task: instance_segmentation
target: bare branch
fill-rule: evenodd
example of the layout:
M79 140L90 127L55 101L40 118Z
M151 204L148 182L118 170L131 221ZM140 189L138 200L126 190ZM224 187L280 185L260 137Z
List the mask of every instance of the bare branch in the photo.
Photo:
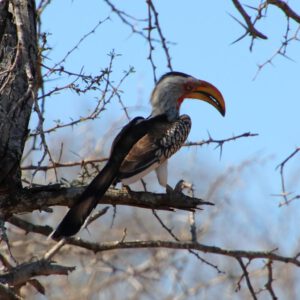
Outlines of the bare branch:
M60 188L57 184L52 186L43 186L29 189L25 189L16 194L0 195L0 210L8 215L13 213L30 212L37 209L49 211L49 206L61 205L70 206L74 204L77 198L83 191L85 187ZM181 193L176 194L176 196L163 193L135 192L134 191L128 192L124 189L120 190L111 187L99 201L99 204L124 205L153 209L166 210L170 211L177 209L189 211L193 211L197 209L202 205L213 205L213 203L205 201L201 199L187 196Z
M24 171L27 170L34 170L38 169L40 171L47 171L54 168L58 168L71 167L80 166L82 167L90 164L92 165L96 163L99 163L107 161L108 157L104 157L104 158L85 160L70 162L65 162L65 163L57 161L53 161L50 165L27 165L20 168ZM224 139L213 139L209 134L209 139L200 141L198 142L188 142L184 144L185 147L196 146L202 146L206 144L217 144L217 147L220 147L221 152L222 150L223 144L227 142L234 141L241 138L246 137L251 137L258 136L258 134L254 133L247 132L242 134L228 138ZM64 125L57 125L57 128L60 128ZM49 130L52 131L52 129Z
M103 20L98 21L98 23L87 33L82 36L72 49L68 51L62 59L54 65L53 69L54 69L58 66L65 62L70 55L76 50L77 50L81 43L83 43L90 35L94 34L99 27L101 25L110 19L108 17ZM50 73L50 71L49 70L48 73L46 75L47 77Z
M0 275L0 283L7 284L11 286L22 285L27 282L33 277L37 276L60 275L67 275L71 272L75 270L75 267L67 267L50 262L46 260L39 260L34 262L24 263L19 265L8 272Z
M179 242L180 240L173 232L169 227L167 227L158 215L155 210L152 210L153 214L159 222L161 226L165 229L174 240ZM213 268L219 273L224 273L219 269L217 265L215 265L203 258L196 252L190 249L187 250L192 254L199 260L204 263Z
M300 147L297 147L294 151L283 160L276 168L277 170L279 167L280 172L281 186L281 193L279 194L273 195L282 197L284 201L280 203L279 202L279 206L287 205L293 201L300 198L300 195L292 196L294 197L288 197L292 194L286 190L285 178L284 174L284 170L287 163L300 151Z
M249 264L245 265L241 260L247 258L249 261L257 259L268 259L269 262L267 266L269 275L267 285L266 283L266 288L271 294L273 298L271 299L277 299L271 285L273 280L272 273L272 267L270 261L274 261L293 264L294 265L300 267L300 263L298 255L294 257L286 257L275 253L275 250L267 251L255 251L229 250L214 246L209 246L191 241L180 241L176 236L176 242L168 241L127 241L126 243L123 237L120 241L110 242L106 242L99 244L86 241L79 238L69 238L61 241L61 244L57 244L51 249L59 249L62 245L67 244L80 247L95 252L93 253L118 249L129 249L152 248L184 249L197 254L196 250L204 253L208 253L226 256L237 259L243 271L243 275L241 278L245 277L249 289L254 300L256 298L255 293L250 281L249 275L247 268ZM25 222L14 222L17 217L13 217L8 221L13 221L12 223L27 231L37 232L42 234L47 237L52 230L45 227L42 233L39 226ZM58 252L55 250L52 255Z
M164 52L166 56L167 62L167 67L168 67L170 71L172 71L171 58L169 52L169 50L166 44L166 39L163 34L162 31L159 21L158 16L159 15L152 1L153 0L148 0L146 1L152 11L154 15L155 21L155 28L157 29L160 39Z
M278 249L274 249L269 251L256 251L234 250L224 249L219 247L206 245L192 241L173 241L159 240L143 241L139 240L131 241L120 241L104 242L100 244L86 241L80 238L66 238L66 244L77 246L97 253L98 252L120 249L130 249L153 248L185 249L186 250L200 251L204 253L208 253L221 255L237 259L245 258L249 260L261 259L265 259L285 263L289 263L294 265L300 267L299 255L292 257L283 256L274 252ZM27 232L35 232L43 235L47 237L52 232L52 228L48 226L38 226L26 221L21 220L16 217L11 217L8 221Z
M153 56L153 52L155 49L152 42L151 33L154 28L155 30L155 28L152 24L152 16L151 9L149 1L147 1L148 9L148 26L147 28L148 32L148 36L149 52L148 61L149 59L151 64L154 80L155 84L157 82L156 69L157 68L155 64Z
M24 299L22 298L13 292L13 290L8 287L7 286L7 285L0 283L0 299L11 300L20 300Z
M268 39L265 35L256 29L256 26L261 19L266 16L267 8L268 10L269 5L272 5L283 12L287 18L287 27L286 34L283 35L283 40L281 44L273 55L263 63L258 65L258 68L254 78L255 79L263 68L268 64L272 64L274 58L280 55L288 59L292 59L287 55L287 48L291 43L293 41L299 41L298 35L300 26L291 33L289 23L291 19L300 25L300 15L293 10L286 1L278 0L269 0L261 1L257 8L252 6L246 5L242 5L239 0L231 0L240 14L244 18L245 24L240 21L235 17L230 14L232 18L240 24L246 31L243 35L233 42L234 43L239 41L248 35L251 35L250 51L252 51L255 39L257 38ZM243 7L247 7L255 11L255 15L251 17L246 11Z
M222 139L216 140L218 139L213 139L209 133L209 137L207 140L203 140L198 142L186 142L183 146L187 147L194 146L201 146L207 144L207 145L212 143L217 144L216 148L220 148L220 156L221 158L224 143L231 141L234 141L240 138L247 137L251 137L258 136L258 134L249 132L244 133L236 136L229 137L231 138Z
M239 263L243 272L243 276L245 279L249 290L253 299L256 300L257 300L257 298L254 290L250 280L249 274L247 268L243 262L242 258L238 257L237 260Z
M300 267L300 262L298 256L292 257L283 256L279 254L276 254L274 250L268 251L256 251L234 250L225 249L215 246L210 246L202 244L189 241L173 241L159 240L143 241L139 240L131 241L122 241L104 242L100 244L96 243L91 243L83 240L79 238L68 238L67 243L81 247L92 251L96 253L99 252L112 250L119 249L131 249L154 248L182 249L200 251L205 253L216 254L225 256L237 259L238 258L245 258L250 260L259 259L270 259L274 261L285 263L289 263L298 267Z
M268 270L268 280L266 284L265 283L265 288L269 291L270 295L271 296L273 300L277 300L278 299L273 289L272 284L274 280L273 275L272 260L269 260L266 266Z
M292 19L298 23L300 24L300 15L295 12L288 4L286 1L278 0L267 0L266 2L269 4L276 6L282 10L285 14L287 17Z
M21 167L21 168L23 171L28 170L32 170L39 169L39 171L47 171L54 168L62 168L80 166L85 166L89 164L92 164L104 162L108 160L108 158L106 157L104 158L95 159L76 161L72 162L68 162L64 163L54 161L52 165L47 166L29 165Z
M267 36L262 33L255 28L254 26L254 22L252 22L250 17L246 12L243 7L238 0L232 0L232 1L236 8L240 13L244 19L247 25L246 30L248 32L245 32L254 38L254 39L256 38L267 39Z
M53 230L53 228L47 225L43 226L34 224L24 220L16 216L11 216L7 221L17 227L20 228L25 231L25 234L27 234L31 232L41 234L45 236L49 236Z
M283 37L284 39L280 46L279 47L269 59L268 59L263 63L258 65L257 71L253 79L254 80L256 79L262 69L268 64L273 65L273 61L278 55L282 56L287 59L292 60L291 58L287 56L286 51L287 53L287 48L290 43L294 41L299 41L300 25L298 27L295 31L294 34L289 37L288 35L289 29L289 18L287 21L287 28L286 33Z
M112 4L112 2L108 0L103 0L120 19L121 21L131 29L132 33L134 33L139 35L146 39L147 39L147 36L141 31L136 29L136 28L128 19L134 20L135 21L146 22L146 19L138 19L130 15L123 11L119 10L116 6Z

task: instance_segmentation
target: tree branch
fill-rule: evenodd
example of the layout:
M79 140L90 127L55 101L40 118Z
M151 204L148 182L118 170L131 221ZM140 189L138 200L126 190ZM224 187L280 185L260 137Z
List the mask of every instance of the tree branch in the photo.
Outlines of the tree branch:
M300 147L297 147L294 151L285 158L285 159L275 168L280 170L281 188L281 193L279 194L274 195L274 196L278 196L283 198L284 201L280 203L279 202L279 206L287 205L293 201L300 198L300 195L296 195L291 197L291 193L286 190L286 188L284 172L286 164L300 151Z
M4 195L0 195L0 211L7 215L18 213L31 212L34 210L39 210L50 211L49 206L72 206L79 195L83 192L86 187L77 187L63 188L58 185L51 186L43 186L38 188L26 189L14 194ZM202 205L213 205L213 203L205 201L201 199L187 196L181 193L174 193L170 194L162 193L137 192L120 189L110 188L103 197L99 200L99 204L124 205L146 208L151 209L167 210L171 211L177 209L189 211L193 211L197 209Z
M75 270L75 267L68 267L56 264L47 260L42 259L37 261L22 264L14 268L8 272L0 275L0 283L5 284L12 286L21 285L25 283L35 276L39 276L44 275L42 276L55 275L67 275L71 272Z
M298 254L292 257L283 256L274 252L278 249L267 251L257 251L231 250L222 248L215 246L210 246L199 243L195 241L176 241L156 240L144 241L140 240L130 241L124 241L124 238L120 241L104 242L100 244L86 241L80 238L75 237L65 239L64 243L86 249L94 252L95 253L112 250L121 249L130 249L153 248L158 248L181 249L199 251L206 253L215 254L231 257L237 259L245 258L249 260L260 259L266 259L273 262L275 261L285 263L290 263L300 268L300 262ZM35 232L47 236L52 232L52 228L48 226L41 226L32 224L17 217L13 216L8 221L18 227L28 232Z
M163 240L149 241L143 241L139 240L131 241L122 241L104 242L100 244L87 242L79 238L69 238L66 242L92 251L96 253L99 252L112 250L119 249L130 249L153 248L185 249L197 250L206 253L223 255L237 259L238 258L246 258L251 260L256 259L269 259L275 261L292 264L300 268L300 261L298 260L298 256L292 257L288 257L284 256L274 253L274 250L268 251L255 251L235 250L231 250L225 249L215 246L210 246L198 243L199 242L183 241L167 241Z
M298 23L300 24L300 15L297 14L286 2L287 1L277 0L267 0L267 3L278 7L278 8L284 12L287 17L292 19Z
M8 287L4 284L1 284L0 282L0 299L11 300L22 300L22 298L18 296L18 295L13 292L13 290Z
M267 39L267 36L262 33L256 29L253 22L252 22L250 17L246 12L243 7L238 0L232 0L233 3L236 8L245 20L247 26L243 26L245 27L248 34L255 38Z
M269 260L266 265L266 266L268 270L268 280L266 284L265 283L265 287L269 292L269 293L272 298L272 300L276 300L278 299L276 295L272 286L272 284L274 280L273 275L272 260Z
M247 269L247 265L244 264L242 258L238 257L237 260L238 261L243 272L243 275L241 275L245 278L247 286L250 292L253 299L256 300L257 300L257 298L253 287L251 283L249 273Z

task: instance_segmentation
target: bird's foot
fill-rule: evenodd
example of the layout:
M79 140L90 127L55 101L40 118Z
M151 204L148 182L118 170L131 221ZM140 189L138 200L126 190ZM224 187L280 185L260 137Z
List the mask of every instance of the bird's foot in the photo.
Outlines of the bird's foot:
M193 184L184 180L180 180L176 185L174 190L178 192L183 192L183 190L186 190L190 192L193 192L194 186L193 188Z
M167 184L166 187L166 193L171 195L172 194L174 193L174 189L170 186Z
M130 187L128 186L130 185L123 185L122 188L125 189L128 194L130 194L132 191Z
M183 180L181 180L176 184L174 189L168 185L166 187L166 193L169 194L182 194L185 189L191 192L193 192L193 184Z

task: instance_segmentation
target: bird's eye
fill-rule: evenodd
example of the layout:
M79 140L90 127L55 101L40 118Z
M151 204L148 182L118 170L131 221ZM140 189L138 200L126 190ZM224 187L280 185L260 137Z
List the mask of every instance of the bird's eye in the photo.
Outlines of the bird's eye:
M185 85L185 89L188 93L189 92L193 90L193 88L192 84L188 83L186 84Z

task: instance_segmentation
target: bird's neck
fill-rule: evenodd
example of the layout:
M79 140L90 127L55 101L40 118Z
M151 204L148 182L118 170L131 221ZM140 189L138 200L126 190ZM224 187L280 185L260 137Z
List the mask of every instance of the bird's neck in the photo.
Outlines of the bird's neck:
M152 117L164 114L166 115L169 121L173 121L179 118L179 113L178 109L174 108L166 109L168 110L164 109L155 107L153 107L151 115Z
M169 121L171 121L176 120L179 116L179 107L176 106L176 102L168 99L168 97L162 97L159 99L155 99L156 94L155 96L154 94L154 99L153 97L151 101L152 107L152 111L151 115L154 116L165 114L167 117Z

